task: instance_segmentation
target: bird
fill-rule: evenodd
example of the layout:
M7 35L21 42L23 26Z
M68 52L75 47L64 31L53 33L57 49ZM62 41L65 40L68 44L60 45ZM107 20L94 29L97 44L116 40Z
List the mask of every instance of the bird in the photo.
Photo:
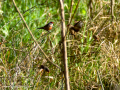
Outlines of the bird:
M51 30L53 27L53 23L55 22L49 22L49 23L42 27L36 29L43 29L47 31Z
M73 35L77 34L75 33L79 31L80 31L81 27L82 29L83 23L82 21L77 21L73 26L68 24L67 27L69 27L70 33Z
M75 26L72 26L68 24L67 27L69 27L70 34L75 36L76 34L74 27Z
M81 27L82 29L83 23L82 21L77 21L74 25L74 31L76 32L80 31Z
M46 72L49 72L49 68L43 65L41 65L41 66L37 68L41 69Z
M75 37L76 33L74 27L70 27L70 30L69 28L71 35L74 35Z

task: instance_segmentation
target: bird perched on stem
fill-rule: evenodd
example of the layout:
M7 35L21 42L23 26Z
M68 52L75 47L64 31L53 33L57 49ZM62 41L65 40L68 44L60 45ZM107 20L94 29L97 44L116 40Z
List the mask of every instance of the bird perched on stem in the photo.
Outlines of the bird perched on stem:
M53 23L55 22L49 22L49 23L42 27L36 29L43 29L47 31L51 30L53 27Z

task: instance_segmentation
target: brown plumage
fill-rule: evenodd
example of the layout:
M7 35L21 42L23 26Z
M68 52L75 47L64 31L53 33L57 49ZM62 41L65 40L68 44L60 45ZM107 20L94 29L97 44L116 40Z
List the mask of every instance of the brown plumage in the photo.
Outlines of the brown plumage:
M83 22L81 21L77 21L74 25L74 26L68 24L67 27L69 27L69 30L72 36L73 34L75 36L78 31L80 31L81 27L82 29Z
M75 32L76 32L80 31L81 27L82 29L83 23L82 21L78 21L74 24L74 28Z
M49 72L49 68L43 65L41 65L41 66L37 68L42 69L46 72Z
M70 34L75 36L76 34L74 27L73 26L69 28Z

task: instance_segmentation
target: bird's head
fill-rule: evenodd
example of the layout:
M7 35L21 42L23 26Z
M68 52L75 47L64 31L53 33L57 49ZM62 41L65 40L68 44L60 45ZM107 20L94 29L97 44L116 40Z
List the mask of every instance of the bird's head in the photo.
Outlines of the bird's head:
M69 24L66 26L69 27L71 25Z
M53 24L55 22L49 22Z

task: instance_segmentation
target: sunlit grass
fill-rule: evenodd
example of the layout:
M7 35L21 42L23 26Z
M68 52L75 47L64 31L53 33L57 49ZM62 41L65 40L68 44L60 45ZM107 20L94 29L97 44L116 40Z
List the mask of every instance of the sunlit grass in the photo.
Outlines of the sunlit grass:
M119 37L118 33L119 29L119 21L113 21L113 26L106 27L111 23L110 21L110 16L102 14L98 15L98 17L94 20L89 17L89 13L87 11L87 1L80 0L82 3L80 4L77 12L71 24L73 25L75 20L83 20L84 24L83 28L77 33L76 37L74 37L68 33L66 38L67 38L68 62L70 81L70 85L71 89L82 90L97 89L101 90L102 85L105 90L112 89L112 87L116 88L119 87L119 68L120 70L119 63L119 57L120 53L119 48ZM3 12L3 16L0 27L0 43L3 42L0 46L0 79L1 77L0 85L2 85L4 89L20 89L24 90L29 89L41 90L42 89L59 90L63 88L65 83L64 78L61 73L61 71L50 63L46 62L46 58L41 52L33 41L33 40L26 28L24 24L20 18L18 13L12 3L6 0L3 4L2 7ZM47 2L35 0L30 1L26 0L21 1L19 0L16 3L22 14L31 7L36 5L36 7L30 10L23 15L27 23L35 38L50 59L59 66L63 66L62 57L62 50L61 52L62 47L60 42L61 40L61 20L59 7L59 3L54 0L48 1ZM54 26L50 33L44 30L38 30L37 28L45 25L50 21L54 22ZM68 24L70 4L70 0L65 0L65 11L66 25ZM42 74L38 68L41 64L45 64L50 70L49 74L46 72ZM99 0L93 6L93 16L95 16L100 8L98 7L100 4ZM77 1L74 1L73 9L72 14L73 14L76 7ZM109 17L107 22L105 22L103 26L101 25L104 21L103 17ZM99 39L93 38L93 35L99 33ZM106 6L102 11L110 10ZM38 5L43 2L44 4ZM105 5L104 1L102 5ZM116 2L116 6L118 5ZM100 32L100 30L104 30ZM102 28L107 27L104 29Z

